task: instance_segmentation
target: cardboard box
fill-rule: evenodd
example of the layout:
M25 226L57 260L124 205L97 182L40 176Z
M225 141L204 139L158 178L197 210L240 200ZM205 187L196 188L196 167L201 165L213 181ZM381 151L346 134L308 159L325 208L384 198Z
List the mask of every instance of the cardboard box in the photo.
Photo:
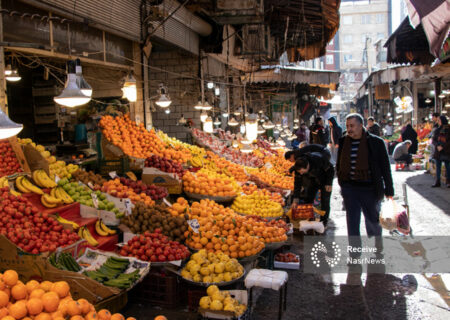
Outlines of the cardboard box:
M204 317L210 319L223 319L228 320L235 319L239 320L244 318L243 317L247 314L248 310L242 315L240 317L236 317L234 313L229 311L215 311L207 309L199 308L198 307L198 312ZM234 298L240 302L241 304L248 305L248 295L246 290L229 290L229 292L233 298Z
M142 181L147 184L152 184L163 187L167 188L169 194L182 194L182 183L176 174L168 173L162 171L158 169L151 167L144 167L142 175Z
M8 139L8 140L12 148L21 167L24 172L31 172L30 169L27 157L26 157L22 148L18 141L16 136L13 137L9 138ZM47 170L48 168L48 164L46 160L47 166Z

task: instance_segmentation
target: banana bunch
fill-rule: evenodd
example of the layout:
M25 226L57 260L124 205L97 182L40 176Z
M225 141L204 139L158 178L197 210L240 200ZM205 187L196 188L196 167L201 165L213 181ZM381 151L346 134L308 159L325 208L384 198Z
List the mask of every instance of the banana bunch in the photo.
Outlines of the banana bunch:
M96 246L99 244L97 240L92 236L88 229L84 226L83 226L79 228L78 232L78 236L83 239L85 239L88 243L90 245L95 247Z
M45 207L50 208L54 208L62 204L63 204L63 200L55 197L49 194L45 193L41 196L41 202Z
M203 165L204 158L203 160L203 158L199 156L194 156L196 157L192 157L190 161L192 166L197 167L202 167Z
M95 229L97 234L98 234L101 236L107 236L116 234L116 231L109 228L103 223L102 219L98 219L95 225Z
M8 187L11 194L15 196L21 196L21 193L18 192L11 188L10 188L8 180L6 176L0 178L0 188Z
M53 188L57 186L56 182L49 177L45 171L40 169L41 170L35 170L32 174L33 179L39 187L46 188Z
M51 196L61 200L65 204L70 204L74 202L74 201L67 193L62 187L58 186L55 188L51 189L50 194Z
M61 223L63 224L67 224L72 225L73 229L79 229L80 227L77 223L66 219L62 217L57 213L56 214L56 220Z
M18 190L23 193L35 193L41 195L45 194L44 193L41 189L33 184L27 177L23 176L19 176L15 181L15 184Z

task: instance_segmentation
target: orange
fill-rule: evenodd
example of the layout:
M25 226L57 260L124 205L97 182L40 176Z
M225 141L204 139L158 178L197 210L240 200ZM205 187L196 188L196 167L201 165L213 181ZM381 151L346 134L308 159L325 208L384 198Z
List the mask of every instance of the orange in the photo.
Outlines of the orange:
M67 282L65 281L57 281L59 282L55 282L52 286L51 291L56 292L60 298L64 298L65 297L69 294L70 290L70 288Z
M55 312L58 308L60 300L58 294L57 294L54 292L47 292L41 298L46 312Z
M122 314L118 313L116 313L111 316L111 320L125 320L125 319Z
M2 320L16 320L14 317L10 316L6 316L2 318L0 319Z
M19 301L9 306L9 315L15 318L16 319L20 319L26 316L27 314L27 308L26 303L22 301Z
M78 304L79 302L80 309L82 314L85 315L90 312L90 306L91 306L89 302L85 299L82 298L77 300Z
M167 320L167 318L166 317L162 315L159 315L155 317L154 320Z
M6 284L4 283L3 279L0 278L0 290L4 290L6 288Z
M110 320L111 316L111 314L108 310L104 309L103 309L98 312L98 316L99 320Z
M50 314L48 313L45 312L41 313L34 318L34 320L52 320L52 318Z
M57 316L59 317L55 317L51 319L53 320L65 320L65 318L63 317Z
M53 284L51 283L53 282L48 281L44 281L40 284L40 288L47 292L51 290Z
M85 320L97 320L98 318L98 316L96 312L94 311L89 312L85 317Z
M130 317L126 318L126 320L135 320L137 319L133 317Z
M21 300L26 298L27 296L27 289L25 285L19 283L12 287L11 292L12 297L16 300Z
M0 308L0 319L2 319L2 318L7 316L9 313L9 312L8 308L4 307L2 308Z
M35 280L31 280L27 282L26 285L27 291L29 295L33 290L34 290L39 288L40 286L39 282L38 282Z
M27 306L28 313L31 315L36 315L42 312L43 308L43 304L41 299L35 298L31 298L33 299L28 300L26 304Z
M30 294L29 298L40 298L44 295L45 291L39 288L38 289L34 289Z
M0 291L0 308L6 307L7 306L9 302L9 298L8 294L3 291Z
M85 320L82 316L78 315L74 315L76 316L73 316L69 319L72 320Z
M67 304L67 312L69 316L73 316L80 315L82 311L81 308L80 304L76 301L69 301Z
M64 318L64 316L62 312L58 309L58 310L52 313L51 314L52 319L54 320L56 318Z
M18 275L16 271L12 270L6 270L3 275L3 280L5 284L11 287L15 285L17 285L16 284L18 280Z

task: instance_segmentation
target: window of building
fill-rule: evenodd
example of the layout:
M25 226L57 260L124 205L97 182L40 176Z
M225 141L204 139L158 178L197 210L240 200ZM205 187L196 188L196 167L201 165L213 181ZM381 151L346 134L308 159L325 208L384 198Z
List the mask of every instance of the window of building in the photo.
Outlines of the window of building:
M351 61L352 59L352 54L344 54L344 62L347 63Z
M366 43L366 39L370 38L370 34L365 34L361 35L361 43L364 44Z
M367 15L362 15L361 18L361 24L370 24L371 22L370 23L371 19L371 15L369 14L365 14Z
M334 43L334 39L331 39L331 40L328 45L333 45Z
M353 40L352 37L352 35L348 34L346 35L344 35L344 41L342 41L346 44L351 44Z
M380 39L384 39L385 35L384 37L384 33L377 33L377 40Z
M334 64L334 56L331 54L327 54L326 57L326 64Z
M343 24L346 25L351 25L352 23L352 16L348 15L347 16L343 16Z
M384 23L384 14L377 14L376 17L376 22L377 24L381 24Z

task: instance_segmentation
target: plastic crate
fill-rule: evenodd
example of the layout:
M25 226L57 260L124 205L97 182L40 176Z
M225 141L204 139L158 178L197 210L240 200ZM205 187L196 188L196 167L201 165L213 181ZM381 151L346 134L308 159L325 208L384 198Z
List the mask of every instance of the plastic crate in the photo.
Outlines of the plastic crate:
M202 297L207 295L206 288L199 288L197 289L188 289L188 310L191 312L197 312L197 311L199 307L199 302Z
M134 291L134 299L138 300L145 303L150 303L167 307L174 307L178 304L179 300L179 296L178 281L176 276L169 274L165 274L156 272L152 272L147 275L141 283L137 285Z
M124 157L123 158L116 160L110 160L102 159L98 161L98 168L99 174L103 176L107 176L110 172L115 171L117 174L122 175L129 171L129 165L128 158Z

